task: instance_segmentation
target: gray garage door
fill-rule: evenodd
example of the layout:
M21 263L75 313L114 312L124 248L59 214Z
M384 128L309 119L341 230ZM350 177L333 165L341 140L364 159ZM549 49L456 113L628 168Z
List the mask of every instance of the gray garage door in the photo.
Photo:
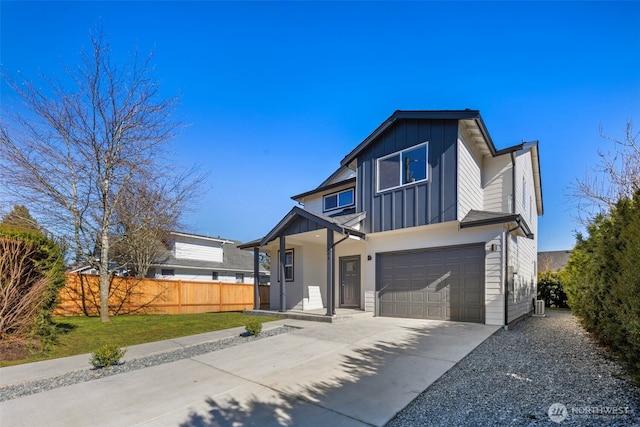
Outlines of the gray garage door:
M484 245L474 245L377 254L376 259L377 276L376 290L380 291L379 310L380 316L462 321L484 323L485 313L484 281L485 271L485 254Z

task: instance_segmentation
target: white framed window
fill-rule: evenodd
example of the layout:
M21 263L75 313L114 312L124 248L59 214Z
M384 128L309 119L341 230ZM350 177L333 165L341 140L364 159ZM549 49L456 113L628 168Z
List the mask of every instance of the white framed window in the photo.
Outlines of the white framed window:
M325 212L354 205L354 190L355 189L351 188L346 190L330 194L323 197L323 211Z
M285 261L284 265L285 275L285 281L290 282L294 281L294 249L285 250ZM278 282L280 279L280 270L278 267ZM278 254L279 257L279 251Z
M175 273L174 269L161 269L161 275L164 276L174 276L175 274Z
M244 274L242 273L236 273L236 283L244 283Z
M219 279L219 273L217 271L213 271L212 274L212 280L214 281L218 281Z
M377 159L376 165L377 173L377 191L380 192L428 180L428 141L409 148Z

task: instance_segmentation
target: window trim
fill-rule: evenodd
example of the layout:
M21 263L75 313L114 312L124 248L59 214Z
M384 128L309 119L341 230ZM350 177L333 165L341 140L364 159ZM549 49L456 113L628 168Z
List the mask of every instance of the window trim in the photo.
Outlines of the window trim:
M350 207L355 205L355 187L351 187L344 190L339 191L324 195L322 201L323 212L328 212L344 208ZM348 204L340 205L339 202L341 193L342 194L346 193L351 191L352 195L352 202ZM331 208L327 209L325 204L326 198L330 197L332 196L336 196L336 207Z
M376 193L381 193L396 189L429 181L429 152L428 150L429 140L426 141L386 155L376 159L375 169L376 175ZM403 154L421 147L421 146L425 146L425 178L407 183L403 183L403 175L404 171L402 165ZM382 189L380 187L380 162L393 156L398 156L400 161L398 185Z
M294 265L295 267L294 249L292 248L290 249L286 249L285 252L285 282L293 282L295 277L295 270ZM279 262L280 256L280 252L278 249L278 258L277 277L278 283L280 280L280 271ZM287 253L291 253L291 263L290 265L286 264L286 255ZM289 279L287 276L287 267L291 267L291 276Z

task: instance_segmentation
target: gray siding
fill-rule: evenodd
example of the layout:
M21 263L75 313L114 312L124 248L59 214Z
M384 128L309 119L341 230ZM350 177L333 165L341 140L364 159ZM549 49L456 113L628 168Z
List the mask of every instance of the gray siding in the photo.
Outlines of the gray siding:
M456 170L458 127L458 120L400 120L382 134L358 157L358 177L357 202L358 210L367 212L364 231L369 233L393 230L455 220L457 200L457 175ZM376 193L376 159L383 156L418 144L428 140L429 181L415 184L383 192Z

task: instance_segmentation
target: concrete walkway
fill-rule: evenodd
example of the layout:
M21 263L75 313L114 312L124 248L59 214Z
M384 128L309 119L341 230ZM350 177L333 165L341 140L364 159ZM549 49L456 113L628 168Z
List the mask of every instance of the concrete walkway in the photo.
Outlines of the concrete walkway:
M266 323L265 329L287 324L302 329L187 359L52 390L0 403L0 424L10 426L46 425L51 426L230 426L235 425L278 426L330 425L339 426L383 425L445 372L499 328L468 323L363 317L340 323L322 323L288 319ZM0 369L0 387L89 367L89 354L68 358ZM126 359L239 334L244 328L235 329L130 347Z

